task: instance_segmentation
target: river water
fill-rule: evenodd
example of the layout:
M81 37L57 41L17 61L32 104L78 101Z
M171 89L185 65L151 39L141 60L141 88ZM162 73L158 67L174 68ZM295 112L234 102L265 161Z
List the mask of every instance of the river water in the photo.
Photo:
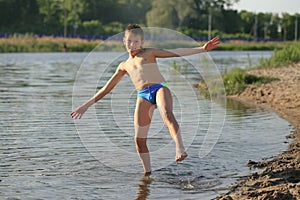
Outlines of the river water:
M173 93L174 105L174 112L181 126L183 136L189 156L183 163L174 163L174 147L167 130L161 121L157 110L155 110L148 141L154 170L151 179L143 179L142 168L135 152L133 137L133 119L134 103L136 94L130 81L127 77L106 97L89 111L83 119L75 121L69 117L70 111L92 95L109 78L113 71L111 62L119 54L113 53L97 53L95 58L85 53L17 53L15 54L0 54L0 160L0 199L210 199L215 197L241 177L253 171L246 167L247 161L268 159L286 150L289 142L285 137L291 129L289 123L279 117L273 112L259 108L247 107L237 102L227 101L227 104L214 102L205 98L194 88L185 88L200 81L200 75L194 70L168 70L165 66L170 66L171 61L161 61L162 69ZM209 54L221 72L237 67L247 68L256 64L263 57L269 57L272 52L227 52L217 51ZM215 135L217 140L213 140L213 144L209 143L207 151L200 151L214 126L219 126L221 132ZM215 116L213 112L221 113ZM216 124L209 124L215 120Z

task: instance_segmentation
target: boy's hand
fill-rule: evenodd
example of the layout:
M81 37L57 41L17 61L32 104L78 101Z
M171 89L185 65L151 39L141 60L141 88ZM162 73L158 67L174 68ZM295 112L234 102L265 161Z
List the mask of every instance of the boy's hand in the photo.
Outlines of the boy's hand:
M80 106L77 108L72 112L70 114L72 118L77 119L77 118L80 119L86 111L88 108L89 107L85 105L81 105L83 106Z
M219 38L217 37L214 38L205 43L203 47L205 51L210 51L218 47L219 43L220 45Z

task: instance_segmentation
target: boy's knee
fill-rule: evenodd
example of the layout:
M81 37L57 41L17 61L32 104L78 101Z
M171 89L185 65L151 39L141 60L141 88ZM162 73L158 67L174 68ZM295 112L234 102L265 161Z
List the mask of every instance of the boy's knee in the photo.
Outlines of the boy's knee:
M146 138L143 138L135 137L135 142L136 148L139 153L147 153L148 151L146 143Z
M147 138L149 127L150 126L143 127L136 125L135 126L135 138Z
M137 145L141 145L146 144L146 138L135 137L135 144Z
M163 111L162 114L163 119L166 124L174 123L175 121L175 119L173 113L170 111Z

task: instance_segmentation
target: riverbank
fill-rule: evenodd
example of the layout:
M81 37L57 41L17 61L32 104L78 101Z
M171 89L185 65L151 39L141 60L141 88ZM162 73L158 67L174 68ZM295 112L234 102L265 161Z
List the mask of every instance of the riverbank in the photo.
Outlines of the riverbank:
M48 37L37 37L30 35L17 35L7 38L0 38L0 53L31 52L89 52L99 45L104 40L89 40L77 38ZM272 51L275 49L281 49L287 45L292 43L291 41L287 42L250 42L239 40L230 40L228 41L224 41L217 50L234 51L264 50L268 50ZM150 41L146 41L145 46L148 46L162 48L167 48L190 47L195 44L189 42L181 41L174 40L176 41L167 41L163 43L160 41L157 43L153 43ZM106 42L97 50L110 51L124 51L123 43ZM201 46L205 41L199 42Z
M236 185L231 187L228 193L217 197L218 200L247 200L251 199L255 200L280 199L292 200L300 199L300 116L300 62L297 64L293 64L285 67L265 69L251 70L248 73L258 76L268 76L280 79L279 80L257 86L248 86L243 92L238 95L227 97L249 104L253 104L274 110L276 112L283 118L290 122L295 127L295 131L286 137L293 138L293 141L290 145L288 150L271 160L260 162L254 162L248 163L249 167L263 168L261 172L253 173L244 179L239 181Z
M22 35L20 36L17 35L9 38L0 38L0 53L9 53L28 52L26 53L33 52L88 52L95 48L102 40L96 40L90 41L82 39L76 38L49 37L38 37Z

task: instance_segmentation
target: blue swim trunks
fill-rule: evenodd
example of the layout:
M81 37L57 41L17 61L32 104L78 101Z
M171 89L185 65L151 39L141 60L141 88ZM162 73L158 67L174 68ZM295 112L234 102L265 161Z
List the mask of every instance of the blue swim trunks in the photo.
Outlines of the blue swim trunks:
M156 84L149 86L147 86L147 87L143 89L138 91L137 97L142 98L150 102L155 105L156 103L156 94L158 90L162 87L167 87L169 86L165 83L167 82L163 82L161 83Z

